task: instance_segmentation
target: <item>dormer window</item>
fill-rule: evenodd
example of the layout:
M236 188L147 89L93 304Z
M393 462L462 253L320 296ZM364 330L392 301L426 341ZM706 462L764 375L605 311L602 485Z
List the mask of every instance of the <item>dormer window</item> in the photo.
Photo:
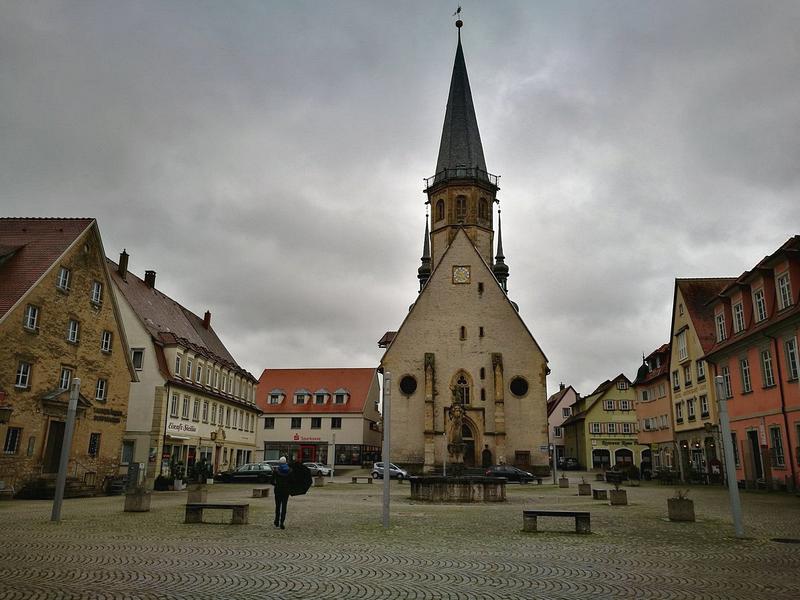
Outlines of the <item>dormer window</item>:
M734 330L737 333L743 331L745 327L744 312L743 304L740 301L733 306L733 310Z
M322 389L317 391L314 396L314 401L315 405L322 405L326 404L327 399L329 395L326 390Z
M715 315L716 332L717 342L721 342L726 339L725 326L725 318L724 313L720 312Z
M349 398L350 394L346 389L340 388L335 391L333 395L335 404L340 405L345 404Z
M759 323L767 318L767 311L765 297L763 289L759 289L754 292L753 297L756 310L756 318Z
M311 393L306 390L300 390L295 392L294 399L294 403L298 405L302 405L306 404L307 397L309 397Z
M784 273L777 278L778 287L779 303L780 310L792 305L792 299L789 276L789 273Z
M620 390L627 390L628 388L628 382L624 380L621 380L617 382L617 389Z
M175 365L174 374L178 376L181 376L181 364L182 358L180 354L178 354L177 356L176 354Z

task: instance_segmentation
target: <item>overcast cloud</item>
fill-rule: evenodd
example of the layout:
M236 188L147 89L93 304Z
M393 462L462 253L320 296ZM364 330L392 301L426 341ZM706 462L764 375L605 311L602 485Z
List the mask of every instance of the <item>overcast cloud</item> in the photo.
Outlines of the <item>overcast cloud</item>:
M386 330L397 329L416 294L425 215L422 177L433 175L455 51L454 2L117 1L23 2L0 2L0 210L6 216L92 216L98 220L107 253L114 259L126 247L132 272L157 271L157 287L198 314L210 308L216 330L238 361L257 376L264 367L376 366L381 355L376 343ZM625 2L463 2L463 43L488 169L500 175L504 249L510 269L509 293L551 362L550 394L562 380L585 394L620 371L633 378L641 356L668 340L674 277L736 276L797 232L800 221L800 4L796 2L671 2L630 0Z

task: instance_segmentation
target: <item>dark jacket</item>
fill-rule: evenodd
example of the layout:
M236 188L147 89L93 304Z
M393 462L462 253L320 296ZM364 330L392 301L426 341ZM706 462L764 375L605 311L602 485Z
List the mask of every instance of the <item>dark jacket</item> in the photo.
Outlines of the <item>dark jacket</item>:
M273 470L273 483L276 495L284 495L288 496L290 492L289 489L289 484L291 469L287 464L280 464L277 468Z

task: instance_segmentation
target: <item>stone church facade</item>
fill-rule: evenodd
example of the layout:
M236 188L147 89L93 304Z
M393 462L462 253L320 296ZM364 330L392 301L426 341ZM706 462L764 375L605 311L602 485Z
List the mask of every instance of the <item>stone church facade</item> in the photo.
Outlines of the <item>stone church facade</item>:
M472 467L488 462L514 464L525 467L548 464L546 394L547 359L507 294L508 268L504 261L498 209L496 242L492 207L497 201L497 177L487 172L460 39L460 20L459 37L435 176L427 179L427 203L431 210L431 227L426 223L422 263L418 270L420 294L397 332L388 332L381 341L386 350L381 362L382 373L391 375L391 460L420 472L440 470L445 462Z

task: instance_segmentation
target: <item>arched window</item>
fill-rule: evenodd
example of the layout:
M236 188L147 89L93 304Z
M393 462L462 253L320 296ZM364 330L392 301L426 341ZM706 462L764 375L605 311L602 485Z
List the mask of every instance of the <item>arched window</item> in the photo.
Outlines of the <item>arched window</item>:
M462 372L458 377L456 381L456 395L459 400L464 404L468 404L470 397L470 392L469 383L465 375Z
M488 202L485 198L481 198L479 204L479 217L484 220L488 220L489 216Z
M480 372L480 379L485 379L485 368L483 367L481 367Z
M456 220L459 222L463 222L466 220L467 212L467 202L465 196L458 196L456 199Z
M436 221L444 220L445 215L445 207L444 200L438 199L436 206Z

